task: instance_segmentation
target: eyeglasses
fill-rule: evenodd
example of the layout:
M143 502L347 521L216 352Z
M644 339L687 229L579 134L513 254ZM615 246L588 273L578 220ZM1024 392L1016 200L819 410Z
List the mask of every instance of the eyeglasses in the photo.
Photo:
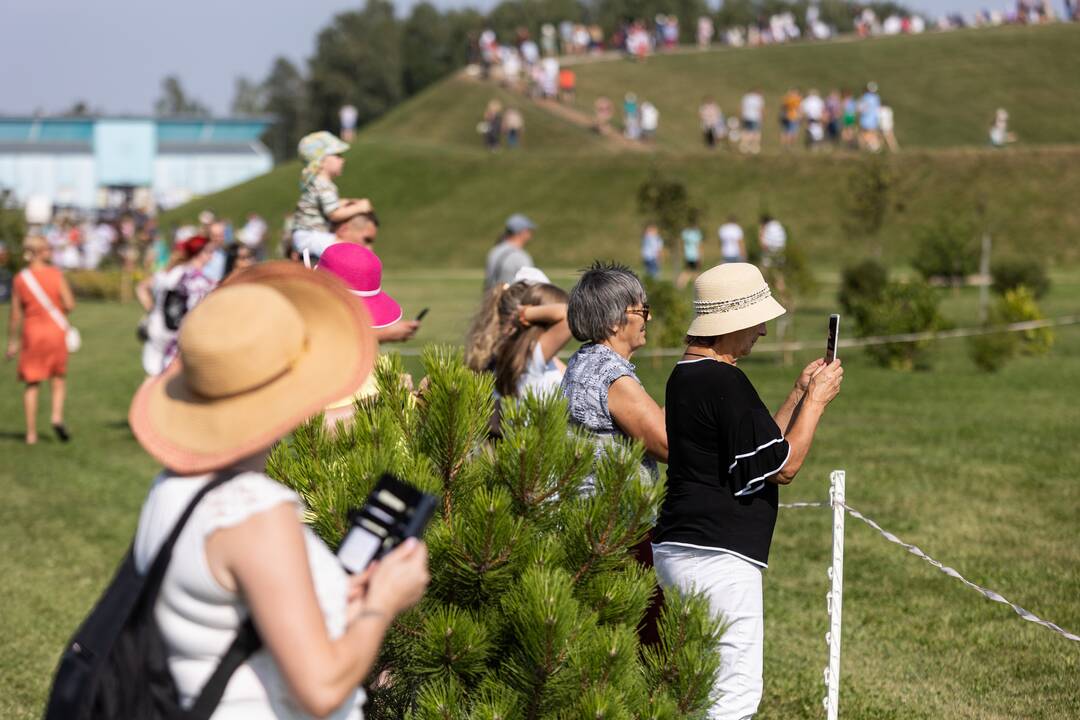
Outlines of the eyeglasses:
M628 309L626 313L640 316L644 322L648 322L651 318L650 307L648 303L643 303L641 309Z

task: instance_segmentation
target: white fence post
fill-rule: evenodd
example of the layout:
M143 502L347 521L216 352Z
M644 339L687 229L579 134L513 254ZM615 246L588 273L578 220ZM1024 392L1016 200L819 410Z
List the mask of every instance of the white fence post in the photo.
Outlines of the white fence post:
M829 649L829 662L824 674L827 692L824 702L828 720L838 720L839 700L842 605L845 513L845 470L834 470L830 476L830 503L833 509L833 544L832 565L828 572L831 583L831 587L827 597L827 605L830 618L830 628L826 636Z

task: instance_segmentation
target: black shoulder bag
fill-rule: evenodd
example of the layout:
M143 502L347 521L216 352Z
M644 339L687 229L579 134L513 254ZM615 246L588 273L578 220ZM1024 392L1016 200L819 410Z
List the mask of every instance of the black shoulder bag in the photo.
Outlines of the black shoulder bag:
M234 472L215 478L198 491L178 520L144 576L136 571L133 543L112 581L67 646L56 671L44 720L207 720L218 705L231 675L262 644L250 619L243 625L191 709L181 709L177 688L168 666L164 639L154 617L154 607L176 541L195 508L207 493L234 477Z

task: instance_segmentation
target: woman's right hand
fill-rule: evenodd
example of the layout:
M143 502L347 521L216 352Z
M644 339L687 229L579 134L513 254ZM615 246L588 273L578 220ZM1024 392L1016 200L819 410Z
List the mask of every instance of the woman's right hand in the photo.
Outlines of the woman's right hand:
M422 597L430 579L428 568L428 550L423 542L410 538L379 561L369 581L365 602L365 606L382 610L394 616L416 604Z
M840 359L835 359L832 363L825 365L811 378L807 388L806 397L807 401L825 405L832 401L839 392L844 373Z

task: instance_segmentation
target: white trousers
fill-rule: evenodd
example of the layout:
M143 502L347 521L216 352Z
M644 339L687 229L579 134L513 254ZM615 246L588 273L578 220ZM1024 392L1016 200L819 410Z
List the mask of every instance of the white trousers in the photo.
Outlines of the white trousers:
M309 230L295 230L292 236L293 247L304 259L305 264L311 267L328 247L339 242L335 234L330 232Z
M667 544L653 545L654 567L661 586L665 588L673 587L682 592L698 591L706 596L713 616L723 620L727 628L720 641L721 667L711 694L712 706L707 716L711 720L747 720L757 713L763 690L763 643L764 629L762 581L763 571L761 567L730 553Z

